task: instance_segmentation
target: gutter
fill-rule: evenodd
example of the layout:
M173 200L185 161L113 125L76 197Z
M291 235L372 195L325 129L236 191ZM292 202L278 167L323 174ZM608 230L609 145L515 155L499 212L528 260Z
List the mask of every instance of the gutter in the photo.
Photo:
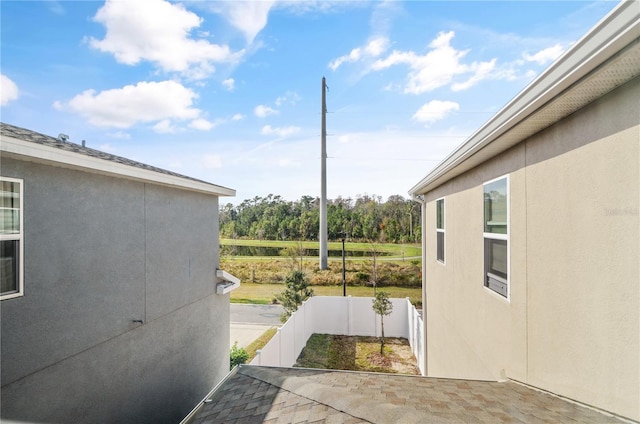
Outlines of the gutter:
M237 365L204 397L179 424L190 424L199 412L206 404L211 402L211 399L222 386L230 379L236 374L240 366Z

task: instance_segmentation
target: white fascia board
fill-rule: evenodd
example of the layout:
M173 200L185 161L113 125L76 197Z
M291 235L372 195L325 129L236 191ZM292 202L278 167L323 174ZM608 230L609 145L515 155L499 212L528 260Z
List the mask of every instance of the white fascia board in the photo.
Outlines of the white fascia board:
M72 169L77 169L87 172L108 175L167 186L219 196L235 196L235 190L224 187L145 169L78 153L2 135L0 139L0 152L27 158L36 162L49 163L62 167Z
M640 37L640 9L636 0L621 1L622 2L532 82L438 165L424 178L409 190L409 194L413 196L424 193L447 181L441 178L483 148L497 140L504 134L572 86L604 63L625 47Z

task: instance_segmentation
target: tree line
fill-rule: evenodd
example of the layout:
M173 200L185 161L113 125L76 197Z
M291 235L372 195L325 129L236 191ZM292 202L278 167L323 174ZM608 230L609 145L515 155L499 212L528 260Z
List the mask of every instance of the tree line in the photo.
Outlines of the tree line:
M411 243L420 242L420 204L395 194L383 202L381 196L371 195L359 195L354 199L341 197L327 201L327 219L328 239L339 240L344 236L351 240L372 240L382 242ZM291 240L314 241L319 239L319 209L320 201L319 197L303 196L297 201L287 201L278 195L270 194L264 198L259 196L245 200L237 206L228 203L220 208L220 233L222 238L245 238L263 240Z

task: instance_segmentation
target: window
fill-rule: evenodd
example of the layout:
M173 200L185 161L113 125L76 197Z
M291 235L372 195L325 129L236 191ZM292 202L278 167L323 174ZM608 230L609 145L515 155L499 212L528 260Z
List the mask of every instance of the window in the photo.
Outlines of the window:
M484 286L505 297L509 298L509 252L508 245L509 234L508 230L509 212L509 182L508 177L502 177L484 184Z
M21 296L23 292L23 273L22 258L23 220L22 216L23 205L22 180L0 177L0 300Z
M443 263L445 262L445 227L444 204L444 198L436 200L436 226L437 260Z

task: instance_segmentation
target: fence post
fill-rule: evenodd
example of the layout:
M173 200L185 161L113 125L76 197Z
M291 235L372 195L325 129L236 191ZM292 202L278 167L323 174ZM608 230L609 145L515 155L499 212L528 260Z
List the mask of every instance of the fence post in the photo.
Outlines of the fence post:
M297 358L295 354L296 346L296 329L297 311L292 314L293 321L292 319L292 326L291 330L292 334L292 342L290 347L290 351L292 356L294 359L294 363ZM304 307L304 304L302 304L301 307ZM286 366L292 366L293 364L289 365Z
M405 300L406 300L405 304L406 304L407 311L406 316L407 328L406 330L407 338L410 342L410 345L413 346L413 315L412 306L409 297L406 297Z
M352 321L353 319L353 306L352 297L350 294L347 298L347 304L346 302L347 312L347 334L352 337L353 329Z
M282 343L281 328L279 328L278 327L276 336L278 337L278 366L282 367Z
M303 313L303 326L302 324L303 338L306 340L308 340L307 331L307 318L308 310L307 312L308 306L307 302L306 302L302 305L304 306Z

